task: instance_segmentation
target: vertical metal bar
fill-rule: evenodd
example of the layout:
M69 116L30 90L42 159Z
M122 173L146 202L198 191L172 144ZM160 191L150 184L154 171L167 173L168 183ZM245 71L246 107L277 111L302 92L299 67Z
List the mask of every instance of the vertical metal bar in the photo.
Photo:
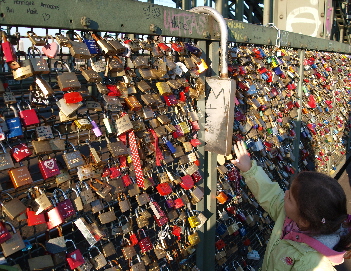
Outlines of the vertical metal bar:
M197 247L196 253L196 263L197 267L201 270L205 270L204 266L204 251L206 250L205 243L206 237L205 239L206 224L199 229L199 236L202 241ZM206 174L205 157L204 145L198 147L199 161L202 166L203 170L203 177ZM205 123L205 116L199 120L200 130L198 134L198 138L203 142L205 141L205 135L204 131ZM202 57L207 61L207 41L200 41L196 44L202 51ZM206 217L205 210L206 210L205 199L196 204L196 210L203 212ZM197 107L203 112L205 112L205 97L197 101ZM205 185L205 177L204 182L199 185L204 191L206 190ZM199 76L205 81L205 74Z
M272 6L273 6L271 1L273 0L264 0L263 18L263 25L268 25L266 24L273 22L271 21L272 13Z
M182 8L183 10L187 10L191 9L191 0L182 0Z
M192 4L191 8L196 7L197 7L197 0L192 0Z
M154 4L154 0L148 0L148 3L150 3Z
M293 154L295 158L295 161L293 162L293 166L297 171L298 169L299 155L300 154L299 147L301 131L301 126L302 106L302 96L303 92L302 87L304 76L304 70L303 61L304 63L305 50L299 50L299 75L300 79L297 87L298 89L298 102L300 106L298 110L298 114L297 121L295 121L296 126L295 127L296 138L293 143Z
M216 217L217 210L216 209L216 197L217 173L216 169L217 163L217 155L213 153L207 152L205 154L205 163L204 165L208 172L208 174L205 178L205 206L206 210L204 214L208 219L205 225L205 234L204 246L205 250L203 256L204 261L203 263L207 270L215 270L215 239ZM209 46L208 55L208 59L211 64L212 75L219 76L219 42L212 42Z
M243 21L244 17L244 0L237 0L235 6L235 19L239 21Z
M228 18L228 8L227 1L223 0L217 0L215 4L216 8L216 9L224 18Z
M248 20L248 23L253 23L253 14L252 16L253 10L253 6L251 5L249 5L249 12L247 20Z

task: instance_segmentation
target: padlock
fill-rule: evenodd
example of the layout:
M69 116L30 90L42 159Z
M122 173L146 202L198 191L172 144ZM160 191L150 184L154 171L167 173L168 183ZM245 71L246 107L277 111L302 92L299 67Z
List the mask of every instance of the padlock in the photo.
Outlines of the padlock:
M8 87L4 93L3 91L2 97L3 95L4 103L7 104L12 104L17 102L16 98L13 92L12 92Z
M110 36L107 36L105 39L108 43L111 47L112 46L117 53L119 55L125 53L126 49L127 50L125 46L123 46L121 42L117 40Z
M68 239L67 241L66 239L66 243L68 242L72 242L74 249L74 250L66 254L66 259L69 266L71 270L73 270L81 265L85 263L85 261L80 250L78 249L73 241L73 240Z
M45 255L41 255L36 257L29 256L31 257L28 259L28 262L29 270L33 271L38 270L43 270L51 268L55 265L52 257L48 252L43 244L39 243L35 243L32 247L33 249L34 245L37 245L38 247L42 247L44 250Z
M35 128L37 136L37 139L40 141L47 140L55 138L54 137L51 126L49 125L44 117L41 117L44 119L45 125L38 126Z
M144 261L142 261L139 255L140 254L137 254L137 259L139 261L135 263L132 258L129 262L129 265L130 271L146 271L145 265Z
M194 232L190 234L189 230L187 229L188 240L191 246L195 246L200 243L200 238L197 231Z
M7 36L5 32L6 31L1 31L2 37L2 41L1 45L5 60L9 65L10 69L11 67L11 62L16 62L17 60L17 58L15 50L12 44L7 40Z
M29 184L30 184L34 181L33 180L27 166L20 165L22 166L12 169L10 169L8 173L9 173L10 178L15 188Z
M10 222L6 222L0 221L0 244L1 244L10 239L11 239L12 235L11 234L7 229L5 224Z
M63 72L63 73L59 75L59 73L57 76L57 82L59 86L62 91L69 91L77 90L81 88L81 85L77 77L73 71L72 73L67 63L60 61L56 61L54 64L54 68L58 73L58 68L57 67L59 63L62 67L65 66L68 71L69 72Z
M112 56L117 54L117 51L111 45L111 44L97 34L98 33L91 32L91 35L92 37L97 43L100 47L103 53L103 54Z
M23 80L30 77L34 75L33 67L29 58L26 59L21 61L19 61L19 67L15 69L12 70L13 78L16 80ZM26 56L27 58L27 55Z
M87 46L83 41L81 37L75 32L72 33L72 31L67 31L66 33L66 37L69 37L70 34L74 34L72 35L77 38L78 41L72 40L70 40L70 45L69 49L70 53L74 58L83 59L89 59L92 57L89 50Z
M134 247L127 238L123 237L121 241L122 252L124 257L126 260L130 260L135 256L137 255L136 251Z
M63 98L67 105L68 104L76 104L83 101L83 98L81 94L79 93L81 92L68 92L64 93L64 94Z
M41 56L41 51L36 47L29 47L28 50L28 59L25 61L29 60L32 67L33 76L34 75L46 74L50 73L50 69L49 69L47 61ZM35 54L38 53L39 57L35 57Z
M19 232L17 232L12 224L8 222L5 223L9 225L10 225L12 229L13 233L10 239L9 239L1 244L2 250L5 257L7 257L21 250L26 247L21 236Z
M85 162L81 154L75 147L72 143L69 142L69 145L73 148L73 152L69 152L65 151L63 155L63 158L65 162L68 169L72 169L77 167L82 166L86 163Z
M53 208L44 213L46 218L47 223L47 228L50 230L64 223L64 219L61 213L59 208L57 207L54 199L50 199L51 203L52 201Z
M39 158L38 165L41 173L44 179L45 180L49 178L57 175L61 173L60 172L57 162L55 158L49 158L45 160L42 160L42 158Z
M26 207L18 198L14 198L9 194L5 192L2 192L2 194L6 194L9 196L10 200L5 202L3 201L0 202L1 207L2 205L3 210L8 217L12 220L14 219L26 211Z
M84 217L80 217L74 222L77 227L80 231L89 244L92 246L97 243L100 239L101 238L97 238L97 235L93 233L91 225L88 223L87 222Z
M112 185L111 187L107 182L104 182L98 179L94 179L94 185L92 182L93 180L90 180L89 183L90 186L100 197L105 198L106 198L108 194L109 194L112 189ZM96 183L101 186L99 188L95 187L95 185Z
M199 226L200 224L200 222L198 218L194 213L193 210L189 209L187 209L188 217L188 221L191 228L195 228Z
M40 121L36 112L34 108L33 110L30 105L27 102L28 108L29 109L22 110L19 103L17 106L19 110L19 114L23 125L25 127L31 126L29 125L39 124Z
M79 108L83 106L83 104L82 102L66 104L65 99L63 98L59 100L55 97L57 106L59 107L60 111L59 113L63 113L65 117L69 119L70 118L76 119L77 118L74 114ZM60 118L61 120L61 115Z
M17 111L14 106L10 105L12 106L8 107L12 109L14 113L14 117L5 119L7 126L9 130L7 136L9 138L18 137L22 137L23 135L22 127L20 117L19 119Z
M101 77L97 72L90 68L82 67L80 69L84 78L85 78L87 82L89 82L98 83L102 81L102 79Z
M31 101L31 103L39 104L43 103L46 104L47 99L49 96L54 94L54 91L48 82L39 75L36 75L35 78L35 85L34 82L30 87L31 94L30 92L30 94L32 98ZM38 100L41 99L42 99L42 101Z
M62 137L60 132L55 128L53 128L54 132L56 131L58 133L59 137L60 138L53 138L49 140L49 143L52 151L64 151L66 148L66 143L64 139ZM54 136L54 133L53 134Z
M30 190L29 195L33 196L33 193L31 192L34 192L34 201L32 205L36 215L38 215L54 206L52 204L52 203L47 196L44 191L40 188L36 186L32 189Z
M55 38L58 44L62 47L70 47L72 46L71 41L68 37L61 35L63 34L57 33L55 34Z
M64 220L68 219L70 217L76 214L76 210L74 209L72 201L70 200L62 189L55 189L53 193L54 199L55 199L57 208L59 209L62 216ZM61 201L59 199L58 192L59 194L60 192L64 199L65 200Z
M27 35L29 39L32 43L33 46L44 46L46 43L46 41L44 37L41 37L37 35L32 31L27 31Z
M121 136L120 135L130 131L133 129L133 125L130 119L128 114L125 115L115 120L115 123L117 132L117 136Z
M49 37L48 35L45 41L45 45L42 47L42 51L47 57L52 59L56 57L58 52L59 52L59 48L58 44L54 41L54 37L50 35ZM50 44L48 40L48 39L51 38L52 40Z
M153 249L153 245L150 239L151 238L147 236L144 229L138 229L137 233L138 235L139 242L139 246L142 252L144 253ZM140 233L141 231L142 233L142 234Z
M99 214L98 216L101 224L106 224L111 222L117 220L117 218L114 211L113 207L109 206L109 210L105 212L99 212Z
M88 250L88 252L90 259L89 259L90 261L93 265L96 270L98 270L107 265L107 262L105 257L101 252L96 246L91 246ZM98 255L92 257L91 252L92 249L96 249L98 251Z
M90 53L93 56L98 55L102 52L101 51L99 47L94 39L92 39L91 35L90 35L87 33L86 32L83 38L84 43L86 44L88 48Z
M96 137L98 137L102 136L102 133L99 127L96 122L92 119L88 113L86 115L92 126L92 129Z
M2 147L3 152L4 153L0 154L0 171L8 169L13 168L15 167L12 159L10 153L8 153L7 154L6 149L2 143L0 143L1 149Z

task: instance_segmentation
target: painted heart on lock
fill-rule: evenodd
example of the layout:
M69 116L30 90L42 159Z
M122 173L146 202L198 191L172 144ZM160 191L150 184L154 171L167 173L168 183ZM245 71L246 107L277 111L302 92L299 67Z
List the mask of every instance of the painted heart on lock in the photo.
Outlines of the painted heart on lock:
M50 169L53 169L55 165L54 161L52 160L54 159L49 159L51 160L48 160L44 162L44 166Z

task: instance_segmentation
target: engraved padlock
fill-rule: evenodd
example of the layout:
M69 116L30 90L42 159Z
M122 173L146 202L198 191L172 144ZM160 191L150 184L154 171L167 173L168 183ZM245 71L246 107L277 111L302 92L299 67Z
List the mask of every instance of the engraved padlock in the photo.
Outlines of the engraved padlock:
M67 63L61 61L57 61L54 63L54 67L57 72L58 72L58 68L57 67L59 63L63 68L63 66L66 67L67 71L68 72L64 72L61 74L57 75L57 82L59 86L62 91L75 90L80 89L81 87L81 85L77 77L73 71L72 73Z

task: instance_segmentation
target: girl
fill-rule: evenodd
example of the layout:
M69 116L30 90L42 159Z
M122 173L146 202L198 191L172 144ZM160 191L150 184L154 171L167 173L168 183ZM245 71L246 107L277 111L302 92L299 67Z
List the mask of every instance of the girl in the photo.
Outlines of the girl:
M275 223L266 251L261 271L283 271L287 270L306 271L314 270L323 271L335 270L333 266L343 263L344 252L351 249L351 222L346 209L346 197L342 188L336 180L324 174L315 172L300 172L292 182L289 190L284 193L276 182L272 182L262 168L257 165L255 160L251 161L244 142L238 142L234 147L237 159L232 161L241 171L247 184L259 203L269 214Z

